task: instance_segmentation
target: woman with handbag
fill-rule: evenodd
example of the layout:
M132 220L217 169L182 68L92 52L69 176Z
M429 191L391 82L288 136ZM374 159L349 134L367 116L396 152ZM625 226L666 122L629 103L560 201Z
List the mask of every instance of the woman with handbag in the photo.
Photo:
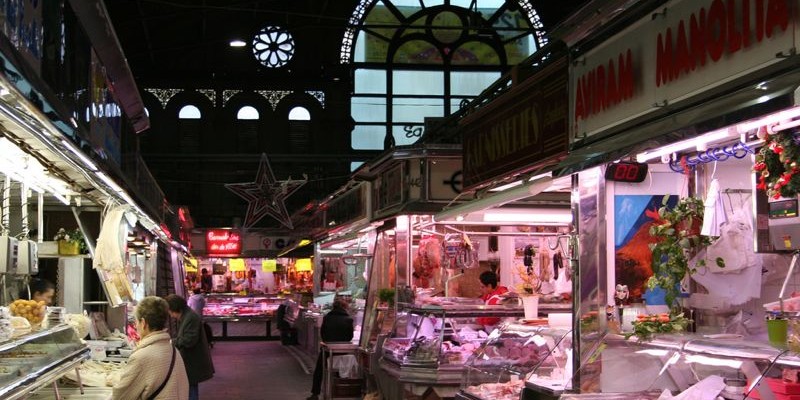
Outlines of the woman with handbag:
M212 378L214 374L214 369L206 335L202 325L201 317L189 308L185 299L172 293L166 297L169 313L177 322L177 331L173 343L183 357L189 382L189 400L199 400L199 383Z
M179 352L171 345L169 333L165 330L169 316L167 302L159 297L150 296L144 298L136 308L134 313L138 333L141 339L134 351L131 355L118 383L114 386L111 400L187 400L189 395L189 385L183 360Z

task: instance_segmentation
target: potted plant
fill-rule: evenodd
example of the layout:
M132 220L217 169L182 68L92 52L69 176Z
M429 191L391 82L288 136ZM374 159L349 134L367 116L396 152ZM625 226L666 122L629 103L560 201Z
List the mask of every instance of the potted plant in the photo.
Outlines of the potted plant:
M391 288L383 288L378 290L378 297L381 303L390 306L394 305L395 295L395 289Z
M677 315L679 307L676 301L680 295L680 282L689 274L696 272L697 268L705 266L705 260L700 258L694 265L690 265L690 260L702 250L713 242L714 238L699 234L703 219L704 205L701 199L690 197L680 199L676 205L670 209L667 205L670 195L665 195L661 207L656 211L646 212L654 221L649 231L649 235L655 239L655 243L651 243L653 274L647 282L648 288L653 289L660 286L665 292L666 303ZM721 268L725 266L724 260L719 256L715 262Z
M54 240L58 242L58 253L62 255L77 255L86 253L88 250L85 239L80 229L68 230L60 228L54 238Z

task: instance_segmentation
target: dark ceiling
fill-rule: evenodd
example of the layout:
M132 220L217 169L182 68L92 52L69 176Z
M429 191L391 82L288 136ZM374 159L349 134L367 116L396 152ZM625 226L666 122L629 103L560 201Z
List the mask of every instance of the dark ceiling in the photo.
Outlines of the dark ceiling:
M326 69L337 67L344 28L359 0L273 0L251 1L216 0L108 0L105 3L120 42L137 81L146 85L169 84L176 86L181 84L207 86L219 83L246 86L256 79L260 85L285 84L286 77L311 83L322 78ZM287 29L294 35L297 52L287 68L271 69L261 66L253 57L249 47L231 48L228 43L233 39L241 39L249 43L256 32L266 25L277 25ZM546 29L553 27L584 4L587 0L531 0Z
M331 78L348 70L339 64L339 53L345 28L359 0L269 0L255 1L213 0L106 0L105 4L130 67L139 88L190 88L285 90L339 90L346 97L349 89ZM295 55L286 67L274 69L265 67L258 63L251 52L250 43L257 31L268 25L278 25L290 31L295 39ZM582 0L531 0L546 30L552 29L588 1ZM327 193L297 193L308 198L294 199L293 205L304 204ZM245 47L233 48L229 44L232 39L240 39L248 43ZM151 119L152 130L157 129L158 120ZM169 198L170 191L165 190L171 203L183 201ZM152 171L156 179L160 178L160 171ZM328 149L333 153L341 153L341 149ZM331 118L329 124L344 120ZM257 155L251 154L249 158L256 161ZM163 188L169 182L159 182ZM298 206L288 212L297 211Z

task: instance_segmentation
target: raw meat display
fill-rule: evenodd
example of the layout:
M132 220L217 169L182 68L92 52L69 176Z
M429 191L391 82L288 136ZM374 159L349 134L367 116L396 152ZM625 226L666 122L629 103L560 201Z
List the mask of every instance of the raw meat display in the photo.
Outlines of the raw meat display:
M419 244L417 255L414 260L413 265L414 270L413 275L415 279L415 285L419 287L429 287L433 283L432 279L441 267L442 253L442 249L441 242L435 237L431 237L422 239Z
M545 346L538 346L533 343L525 344L525 341L518 338L501 338L492 344L491 346L487 346L484 354L475 360L475 366L502 366L511 365L521 367L533 367L548 356L550 350Z
M484 400L516 400L520 398L520 394L524 386L524 381L517 379L516 379L503 383L486 383L475 386L466 387L466 391Z

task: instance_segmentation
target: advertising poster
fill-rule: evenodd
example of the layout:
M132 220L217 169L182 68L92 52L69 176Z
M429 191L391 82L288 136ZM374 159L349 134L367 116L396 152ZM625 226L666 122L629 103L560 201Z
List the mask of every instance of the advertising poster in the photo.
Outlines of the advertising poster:
M653 219L648 215L647 211L656 212L662 205L664 194L657 195L616 195L614 201L614 216L615 268L616 284L628 285L631 301L640 301L646 289L646 282L652 275L652 254L649 245L654 242L649 234L649 230L653 223ZM671 207L678 203L678 195L671 195L667 202L667 206Z

